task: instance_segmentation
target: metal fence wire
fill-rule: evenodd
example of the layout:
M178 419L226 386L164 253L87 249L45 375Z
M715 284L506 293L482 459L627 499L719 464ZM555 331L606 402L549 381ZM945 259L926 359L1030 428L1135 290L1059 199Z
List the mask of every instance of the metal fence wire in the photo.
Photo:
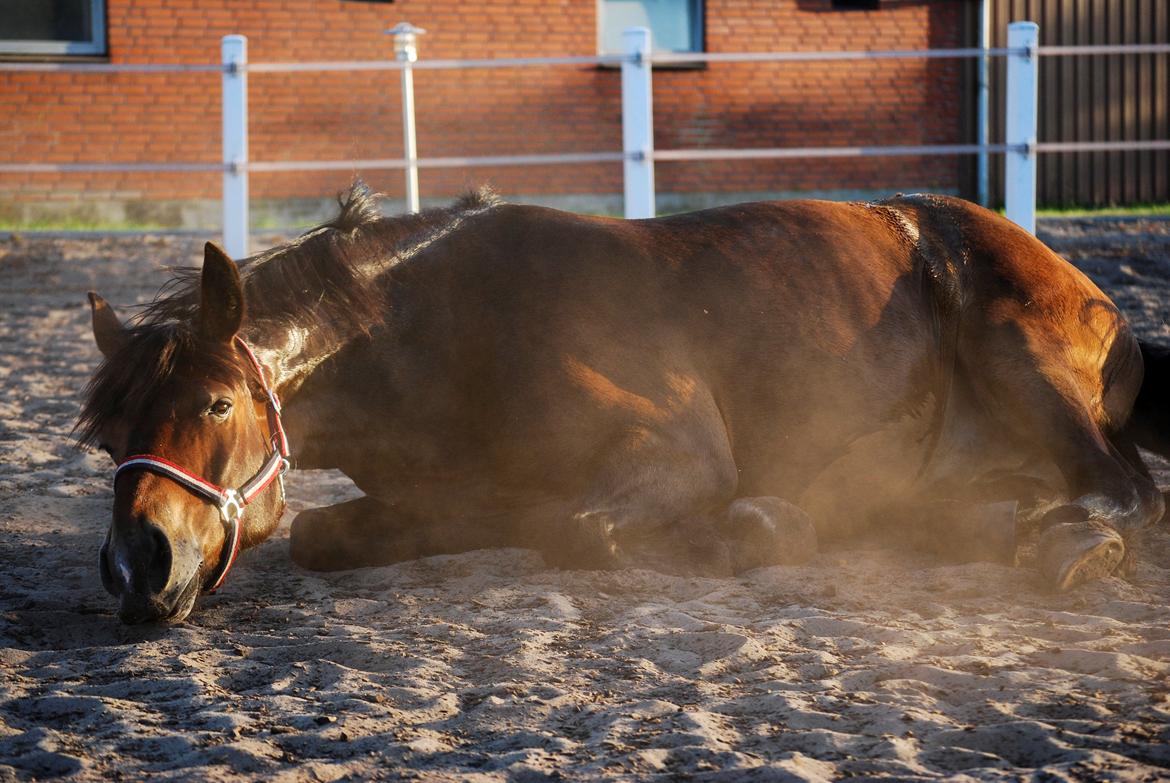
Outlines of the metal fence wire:
M719 53L653 53L648 29L631 28L623 32L624 55L477 59L418 59L415 43L416 28L403 24L394 29L396 60L248 63L246 37L233 34L222 39L220 64L0 63L0 72L170 73L219 72L222 76L222 161L111 163L0 163L0 174L94 172L223 172L223 237L226 250L236 258L248 255L248 173L354 169L401 169L406 173L408 209L419 208L418 169L623 162L625 217L648 218L655 213L654 161L840 158L1004 154L1005 212L1010 219L1035 232L1036 160L1039 153L1170 150L1170 139L1127 141L1038 142L1036 134L1038 109L1037 58L1170 53L1170 44L1039 46L1039 27L1033 22L1014 22L1008 26L1008 47L995 48ZM1007 69L1004 143L676 149L658 150L653 145L653 98L650 75L653 64L736 63L787 63L940 58L971 59L1005 58ZM574 66L620 66L622 73L622 115L623 143L622 150L451 157L417 157L414 133L413 71ZM402 72L404 156L400 158L276 161L252 161L248 155L248 74L396 70Z

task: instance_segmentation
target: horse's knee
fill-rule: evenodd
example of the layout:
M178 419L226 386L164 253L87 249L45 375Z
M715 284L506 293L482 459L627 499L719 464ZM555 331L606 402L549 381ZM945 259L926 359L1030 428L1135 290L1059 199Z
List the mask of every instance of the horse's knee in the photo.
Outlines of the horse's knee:
M737 572L772 565L792 565L804 563L817 553L817 537L814 525L806 513L796 505L775 497L737 498L728 508L722 525L729 539L733 569Z
M1143 477L1135 477L1133 484L1133 493L1134 509L1131 514L1124 515L1122 520L1116 527L1124 533L1145 528L1157 523L1161 520L1165 512L1165 500L1161 492L1150 478Z
M1160 523L1166 515L1166 498L1163 492L1151 483L1149 490L1145 492L1146 497L1145 501L1147 522L1146 520L1146 526Z
M1134 494L1134 510L1130 513L1122 515L1118 522L1114 525L1120 532L1127 534L1147 528L1159 522L1165 514L1165 501L1163 495L1152 482L1141 481L1136 484Z
M618 568L618 547L614 535L617 522L613 513L608 511L587 511L572 515L563 531L548 549L547 554L551 564L561 568L601 570Z

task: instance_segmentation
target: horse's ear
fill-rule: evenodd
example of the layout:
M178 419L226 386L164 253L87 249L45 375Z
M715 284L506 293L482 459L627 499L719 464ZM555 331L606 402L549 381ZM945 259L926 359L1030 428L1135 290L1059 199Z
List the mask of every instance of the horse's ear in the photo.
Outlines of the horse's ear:
M236 263L211 241L205 244L205 254L201 277L200 330L205 337L222 342L230 342L238 332L244 316L244 292Z
M99 351L107 358L113 355L126 340L126 330L109 304L95 292L89 291L88 296L91 307L93 335Z

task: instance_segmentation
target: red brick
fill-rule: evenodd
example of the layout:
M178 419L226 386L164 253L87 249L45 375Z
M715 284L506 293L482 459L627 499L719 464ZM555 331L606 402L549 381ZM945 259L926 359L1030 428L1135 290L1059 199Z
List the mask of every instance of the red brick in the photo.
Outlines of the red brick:
M108 0L110 61L217 63L222 34L248 34L252 62L392 58L392 42L382 31L403 18L430 30L419 42L423 58L595 54L596 0L485 0L475 5L448 0L412 0L391 6L306 0L200 0ZM790 64L713 64L701 70L655 71L655 143L661 148L815 146L829 144L938 143L957 141L961 67L954 62L899 61ZM0 160L7 161L217 159L219 151L219 76L215 74L43 74L0 74L0 103L7 119L0 131ZM416 72L420 152L435 155L617 150L620 144L620 75L615 69L563 67ZM251 154L256 160L399 156L401 149L398 73L388 72L253 74L250 79ZM871 13L834 13L808 0L707 0L705 33L710 51L957 47L962 0L893 4ZM826 189L894 186L954 188L957 166L952 158L885 159L659 163L657 179L660 191ZM620 164L423 171L424 196L452 195L480 181L493 181L501 190L525 193L620 191ZM93 176L68 175L0 176L0 196L41 200L48 191L100 198L103 192L139 193L147 197L219 197L216 175L125 174ZM345 187L348 171L269 174L252 178L255 197L318 197ZM365 173L375 186L400 194L402 176L396 170Z

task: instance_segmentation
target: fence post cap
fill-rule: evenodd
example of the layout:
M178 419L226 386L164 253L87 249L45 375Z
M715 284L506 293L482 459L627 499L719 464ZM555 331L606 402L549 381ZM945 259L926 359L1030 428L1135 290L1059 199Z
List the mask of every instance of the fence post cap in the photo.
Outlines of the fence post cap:
M394 36L396 58L399 60L412 62L417 60L417 37L426 33L425 29L415 26L408 22L401 22L385 31L385 34Z
M233 76L239 75L247 64L247 37L242 34L224 35L221 40L221 58L227 74Z
M623 50L627 58L632 58L632 62L636 65L643 65L652 54L651 35L649 28L641 26L623 28L622 35Z

